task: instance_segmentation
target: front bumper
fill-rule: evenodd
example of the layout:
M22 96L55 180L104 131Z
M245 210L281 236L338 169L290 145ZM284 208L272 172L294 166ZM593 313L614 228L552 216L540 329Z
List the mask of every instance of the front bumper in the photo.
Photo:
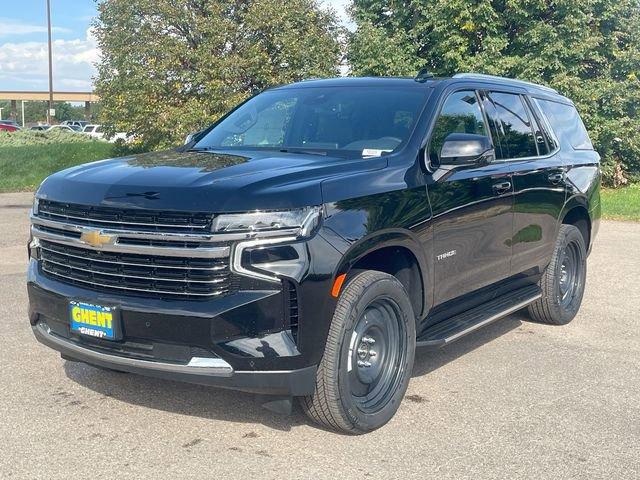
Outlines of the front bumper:
M37 340L47 346L60 352L65 359L82 362L100 367L177 381L207 385L256 393L289 396L304 396L313 393L315 382L316 366L296 370L282 371L236 371L224 360L217 358L203 358L193 357L189 363L181 364L142 360L99 352L58 336L43 322L39 322L31 328Z
M240 292L212 302L170 301L121 295L109 295L62 283L47 277L39 269L38 262L32 259L28 271L29 314L33 332L37 340L60 353L64 358L106 368L173 380L221 387L257 393L290 396L304 396L314 392L316 362L307 355L302 354L288 331L282 329L283 295L278 291L252 291ZM69 330L69 303L73 299L115 307L119 310L123 338L118 341L104 341L76 335Z

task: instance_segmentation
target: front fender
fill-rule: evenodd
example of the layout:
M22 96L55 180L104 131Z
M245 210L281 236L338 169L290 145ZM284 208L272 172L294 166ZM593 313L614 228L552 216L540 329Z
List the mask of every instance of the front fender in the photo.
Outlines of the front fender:
M426 189L422 187L369 196L364 198L342 201L327 205L327 214L324 224L324 229L339 240L331 243L341 252L342 257L334 273L334 278L343 273L347 273L360 260L369 254L386 247L399 247L408 250L416 260L423 286L422 315L433 305L433 266L430 261L433 257L431 215Z

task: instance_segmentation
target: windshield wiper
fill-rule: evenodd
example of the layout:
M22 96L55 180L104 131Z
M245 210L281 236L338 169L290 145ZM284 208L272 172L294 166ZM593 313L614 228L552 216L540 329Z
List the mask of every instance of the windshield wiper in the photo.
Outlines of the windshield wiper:
M217 148L215 147L201 147L197 148L191 148L186 151L190 152L202 152L214 150Z
M293 149L289 148L283 148L278 150L283 153L303 154L316 155L323 156L327 156L327 152L325 151L306 149L297 148Z
M283 153L300 154L314 155L323 156L327 156L327 151L299 148L266 148L262 147L255 150L261 151L276 150ZM225 147L219 147L211 146L209 147L195 147L188 150L190 152L205 152L215 150L225 150ZM246 148L250 151L256 148Z

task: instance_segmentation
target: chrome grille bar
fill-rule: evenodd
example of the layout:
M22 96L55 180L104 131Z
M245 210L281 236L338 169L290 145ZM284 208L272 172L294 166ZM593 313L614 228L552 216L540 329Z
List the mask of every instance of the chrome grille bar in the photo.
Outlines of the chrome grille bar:
M171 269L186 270L198 270L215 272L227 269L227 265L218 265L210 267L175 266L173 265L160 265L145 263L140 263L117 261L118 265L133 266L147 267ZM78 255L74 255L67 252L62 252L42 246L39 248L43 251L74 258L85 260L88 258ZM97 262L109 264L113 264L113 261L93 258L89 258L90 262Z
M194 283L217 284L222 283L227 280L225 277L208 280L184 279L153 276L142 276L126 274L120 274L101 271L78 267L60 262L55 261L47 258L43 258L44 263L50 263L71 269L87 272L92 274L110 276L125 278L131 278L155 281L172 282Z
M155 232L141 231L113 228L100 228L99 230L105 234L130 238L167 241L194 242L215 242L213 234L200 234L167 232ZM37 216L31 215L31 224L45 227L66 232L71 232L79 234L92 229L96 229L96 227L86 226L55 221L42 218Z
M228 257L230 253L230 246L218 246L191 248L186 248L165 246L135 245L122 244L117 240L112 244L103 245L98 247L88 244L75 237L65 235L61 233L54 233L39 229L35 223L31 228L31 232L34 238L46 240L68 246L88 249L96 251L106 251L120 253L182 257L207 258L221 258Z
M125 238L150 240L203 243L212 243L216 244L233 241L243 240L245 241L254 238L253 234L245 232L227 233L188 233L140 231L106 227L98 229L104 234ZM85 225L80 225L41 218L32 214L30 218L32 225L47 227L52 229L80 234L88 230L94 230L99 228ZM297 235L299 229L295 228L260 232L260 238L279 237Z
M228 293L227 289L210 293L175 292L156 289L147 289L124 286L116 286L97 282L93 280L88 281L74 277L59 274L43 267L43 271L44 271L55 277L59 277L70 280L73 282L77 282L92 286L96 286L101 287L118 290L124 290L138 292L142 292L167 295L190 296L208 297L213 296L219 296Z

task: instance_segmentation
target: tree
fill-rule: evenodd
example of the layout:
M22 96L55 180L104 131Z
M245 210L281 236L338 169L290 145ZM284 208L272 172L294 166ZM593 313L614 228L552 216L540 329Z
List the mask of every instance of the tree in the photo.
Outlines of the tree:
M354 0L351 9L358 30L350 37L348 59L354 75L414 74L424 66L437 75L450 75L460 72L475 72L513 77L549 85L574 100L584 119L593 141L604 160L605 180L614 183L616 166L622 166L626 174L640 177L640 44L640 4L639 0L470 0Z
M137 0L107 0L99 3L99 16L95 25L96 34L102 53L95 87L102 100L102 118L112 131L125 131L136 135L148 148L159 148L177 145L189 133L207 126L247 97L268 87L312 77L325 77L337 74L340 54L339 27L334 13L320 8L316 0Z

